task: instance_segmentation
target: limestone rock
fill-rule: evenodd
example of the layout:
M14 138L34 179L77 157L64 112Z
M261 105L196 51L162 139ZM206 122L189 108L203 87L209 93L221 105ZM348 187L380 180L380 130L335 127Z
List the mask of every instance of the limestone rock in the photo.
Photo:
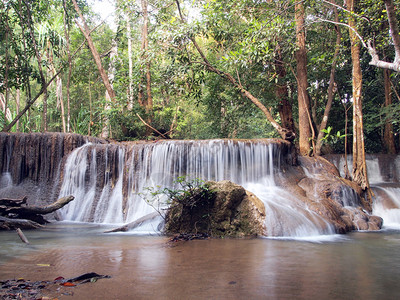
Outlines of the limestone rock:
M225 180L218 182L207 182L206 184L213 193L213 197L205 199L193 208L188 207L184 208L176 203L172 202L172 204L166 215L166 221L165 230L167 234L186 233L191 233L208 232L211 236L222 237L238 237L262 235L264 228L265 208L263 203L253 194L247 191L242 187L230 181Z

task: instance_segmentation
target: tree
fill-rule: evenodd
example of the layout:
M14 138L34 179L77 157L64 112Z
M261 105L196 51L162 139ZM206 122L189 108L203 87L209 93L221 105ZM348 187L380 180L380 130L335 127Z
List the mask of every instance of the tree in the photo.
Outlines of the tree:
M380 60L380 59L375 46L373 45L371 41L368 41L368 50L370 54L372 59L371 58L370 64L381 68L393 70L400 73L400 39L398 21L396 17L394 3L393 5L393 0L384 0L389 25L390 33L394 47L395 55L393 62L388 62Z
M203 51L197 42L195 35L188 34L189 39L200 56L201 60L199 63L203 65L207 70L216 74L222 77L232 84L241 94L249 100L262 111L265 116L270 123L275 129L283 139L293 141L295 137L295 133L287 129L282 127L275 119L268 108L256 97L242 85L240 81L236 80L231 74L222 70L211 64L205 55ZM180 7L179 1L177 0L176 3L181 21L182 23L186 23Z
M352 83L353 91L352 95L353 99L353 166L352 179L357 183L365 190L369 190L369 184L367 172L365 153L362 106L362 73L360 61L360 53L361 43L356 33L356 23L354 15L356 7L356 0L346 0L347 9L351 12L348 21L351 46L352 70Z
M305 25L304 23L305 19L305 11L302 0L295 5L296 35L296 39L298 50L296 51L297 71L298 100L299 122L299 151L301 155L310 155L310 140L315 136L311 134L312 126L310 114L310 105L309 96L307 90L308 86L307 71L307 52L306 48Z
M105 87L109 96L112 101L115 101L116 96L114 90L112 86L105 70L102 64L100 56L95 46L91 37L91 32L81 11L76 1L77 0L72 0L75 9L81 20L82 24L76 21L77 26L79 27L86 40L91 51L97 67Z
M321 123L318 129L318 134L315 147L315 152L314 150L315 155L321 155L321 149L323 141L324 134L328 121L329 115L332 105L334 97L335 91L335 79L336 67L340 50L340 47L342 36L340 28L338 24L339 22L339 16L338 11L336 6L332 7L335 17L335 25L336 37L335 48L330 72L329 83L328 92L327 90L328 97ZM335 1L333 0L332 3L335 4Z

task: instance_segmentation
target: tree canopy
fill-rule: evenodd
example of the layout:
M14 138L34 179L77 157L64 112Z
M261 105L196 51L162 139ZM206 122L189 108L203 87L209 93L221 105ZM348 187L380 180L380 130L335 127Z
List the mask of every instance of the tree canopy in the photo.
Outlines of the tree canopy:
M354 1L354 8L349 7L349 1L319 0L292 1L219 0L177 1L142 0L138 1L114 0L115 27L100 18L86 0L7 0L0 3L0 122L3 131L37 132L42 131L60 131L107 137L119 140L169 138L182 139L282 137L297 143L303 139L307 154L352 152L353 68L354 43L360 45L361 94L366 151L395 153L400 148L400 103L399 74L400 40L398 27L400 0Z

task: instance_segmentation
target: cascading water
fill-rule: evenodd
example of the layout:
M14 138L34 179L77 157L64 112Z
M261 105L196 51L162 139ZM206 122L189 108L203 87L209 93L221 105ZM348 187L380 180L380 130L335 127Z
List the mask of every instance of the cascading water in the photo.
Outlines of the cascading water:
M367 171L371 187L375 195L373 202L373 214L382 217L384 226L398 228L400 227L400 156L390 155L368 155L366 160L367 164ZM345 161L343 156L332 156L328 158L336 165L342 176L344 175L344 169ZM352 161L352 157L349 156L348 164L351 174Z
M280 171L281 155L277 145L264 140L252 141L211 140L207 141L162 141L158 142L125 144L124 148L113 145L99 145L87 144L77 149L69 156L65 166L63 182L59 196L74 195L76 200L61 210L60 216L62 220L86 222L113 223L131 222L155 212L145 199L148 195L148 188L162 187L174 188L174 180L180 176L185 176L189 179L198 178L204 180L231 180L252 192L264 202L268 214L266 224L268 236L295 236L331 234L332 230L320 216L306 207L304 203L275 184L274 175ZM150 227L154 229L159 226L153 222ZM161 223L159 219L154 222Z

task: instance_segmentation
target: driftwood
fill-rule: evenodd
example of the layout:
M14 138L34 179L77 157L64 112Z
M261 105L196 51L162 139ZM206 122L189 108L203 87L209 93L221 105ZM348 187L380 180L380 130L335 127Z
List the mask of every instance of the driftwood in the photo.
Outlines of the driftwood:
M17 228L16 231L18 235L23 242L27 244L30 244L28 240L25 236L21 229L19 228Z
M25 219L16 219L8 218L0 216L0 229L7 230L13 230L18 228L27 229L35 229L40 228L43 226L42 225L34 221Z
M21 204L26 204L27 198L26 196L20 199L11 199L1 198L0 201L0 206L14 206L12 207L23 205Z
M107 231L104 233L120 232L124 232L132 230L142 225L143 224L151 221L155 218L159 216L159 214L158 212L154 212L139 218L139 219L125 225L118 228Z
M59 199L51 204L48 205L43 207L35 206L8 207L5 211L5 212L9 213L13 213L21 215L27 215L36 214L43 215L51 213L61 208L73 200L74 200L74 196L68 196Z
M48 205L42 207L40 206L25 206L27 198L26 196L21 199L0 199L0 229L5 229L7 230L20 228L27 229L33 229L40 228L42 224L49 223L42 216L53 212L61 208L73 200L74 200L74 196L66 196Z

